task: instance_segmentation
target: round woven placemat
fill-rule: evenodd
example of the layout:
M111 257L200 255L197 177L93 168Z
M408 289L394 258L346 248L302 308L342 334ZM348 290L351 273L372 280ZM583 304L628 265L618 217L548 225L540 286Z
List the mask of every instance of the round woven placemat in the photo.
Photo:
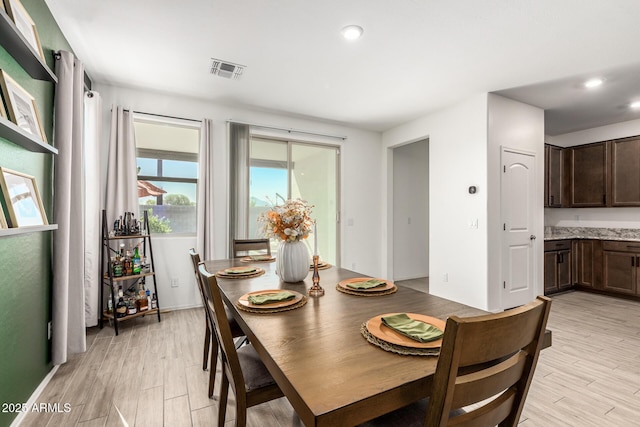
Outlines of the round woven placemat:
M241 262L250 263L248 262L259 263L268 263L275 262L275 257L274 257L270 259L256 259L244 258L240 259Z
M318 266L318 270L323 270L328 269L332 267L332 265L328 263L324 263L326 264L319 264ZM310 265L310 270L313 270L313 265Z
M368 342L386 351L387 351L402 355L419 356L438 356L440 352L440 348L413 348L401 346L389 343L376 337L369 332L366 326L366 322L361 325L361 333Z
M302 294L302 299L295 304L288 306L278 308L268 309L256 309L248 307L236 302L236 307L241 310L253 313L262 314L268 314L286 311L293 310L299 308L303 306L307 303L307 297Z
M216 277L226 279L243 279L257 277L262 275L265 274L265 270L261 269L258 269L260 270L256 272L251 274L225 274L215 273Z
M352 295L361 296L371 297L387 295L397 292L398 288L394 284L394 287L390 289L383 291L375 292L369 291L369 292L353 290L349 290L342 287L337 284L335 289L343 293Z

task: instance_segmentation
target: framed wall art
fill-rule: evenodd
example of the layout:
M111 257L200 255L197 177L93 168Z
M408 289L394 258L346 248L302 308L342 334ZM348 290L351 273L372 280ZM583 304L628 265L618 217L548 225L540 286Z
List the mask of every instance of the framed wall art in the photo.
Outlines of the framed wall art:
M2 95L7 106L9 119L24 131L33 135L47 143L46 137L35 99L12 78L3 70L0 70L0 84L2 91Z
M21 0L4 0L7 13L13 21L20 32L28 43L35 51L43 61L45 60L44 55L37 30L36 25L20 1Z
M11 226L16 227L39 225L48 225L48 221L45 212L35 178L32 176L8 169L0 167L0 185L6 205Z

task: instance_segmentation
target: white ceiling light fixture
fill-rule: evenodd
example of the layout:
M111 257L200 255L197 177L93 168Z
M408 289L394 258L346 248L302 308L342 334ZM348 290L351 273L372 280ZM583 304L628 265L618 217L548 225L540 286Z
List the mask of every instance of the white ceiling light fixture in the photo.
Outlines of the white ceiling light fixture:
M635 109L640 109L640 101L635 101L630 104L630 108Z
M363 33L363 28L359 26L355 25L351 25L344 27L341 31L342 36L346 39L349 40L355 40L361 37Z
M599 86L603 84L603 80L600 78L594 78L585 82L584 85L587 88L594 88Z
M238 79L242 76L243 71L246 66L214 58L213 57L210 69L210 73L222 77L230 79Z

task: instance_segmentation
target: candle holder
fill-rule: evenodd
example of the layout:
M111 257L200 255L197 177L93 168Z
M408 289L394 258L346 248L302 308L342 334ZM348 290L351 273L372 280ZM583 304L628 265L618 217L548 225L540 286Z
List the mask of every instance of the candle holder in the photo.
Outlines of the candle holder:
M318 268L319 256L314 254L313 259L313 285L308 291L308 295L314 297L323 296L325 292L323 288L319 285L320 279Z

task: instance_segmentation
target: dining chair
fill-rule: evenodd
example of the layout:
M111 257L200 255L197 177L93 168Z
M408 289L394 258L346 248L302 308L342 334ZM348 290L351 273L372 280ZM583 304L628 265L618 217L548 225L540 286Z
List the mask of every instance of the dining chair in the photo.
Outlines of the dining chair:
M542 345L551 303L550 298L540 296L527 305L495 314L464 318L452 316L447 319L441 350L437 364L430 398L415 403L361 425L367 427L424 425L428 427L455 426L491 427L517 426L532 379Z
M250 251L265 251L261 253L271 256L270 239L234 239L233 244L233 257L236 258L248 255Z
M234 345L230 327L225 316L223 315L224 305L215 275L208 272L204 263L199 263L199 270L207 302L206 307L213 321L212 325L219 341L221 349L222 371L222 380L220 392L218 425L223 426L225 422L228 391L230 385L233 389L235 397L236 419L236 426L242 427L246 426L246 416L247 408L282 397L283 393L270 374L251 343L237 349Z
M210 349L211 349L210 358L210 375L208 395L210 398L213 396L218 354L219 354L219 344L211 324L214 319L209 319L210 315L206 307L206 296L202 281L198 270L198 266L201 262L199 254L192 247L189 252L193 265L197 285L199 289L203 304L203 308L205 313L205 324L206 328L205 332L203 354L203 370L207 370ZM225 306L224 311L230 326L231 333L233 338L243 337L244 333L231 314Z

